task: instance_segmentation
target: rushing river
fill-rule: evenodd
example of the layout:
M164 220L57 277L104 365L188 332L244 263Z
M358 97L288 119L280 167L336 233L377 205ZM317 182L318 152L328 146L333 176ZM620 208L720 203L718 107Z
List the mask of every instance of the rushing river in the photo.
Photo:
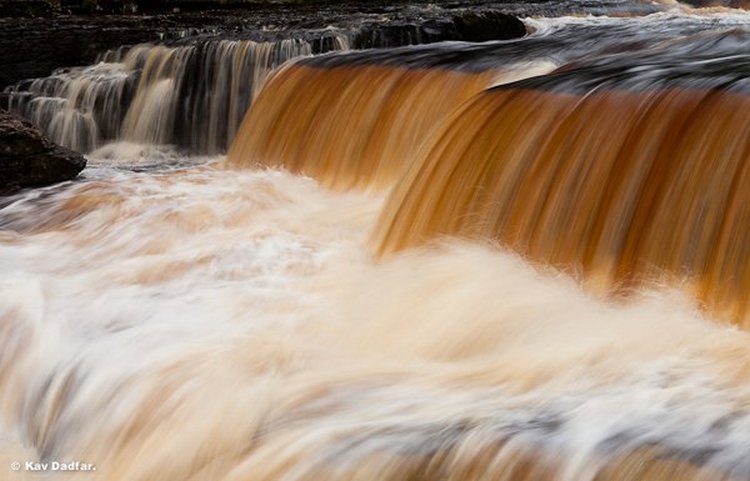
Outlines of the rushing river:
M750 479L750 340L746 319L750 198L744 181L750 174L750 54L750 14L722 8L695 11L670 2L656 13L628 10L626 15L525 18L531 34L523 39L479 44L454 43L293 59L309 52L295 43L250 67L240 65L252 49L269 53L270 46L225 43L199 58L227 66L225 74L196 83L189 103L151 89L161 81L183 82L176 57L193 51L152 47L111 54L96 65L37 81L33 97L14 88L18 106L52 132L73 121L69 142L87 142L89 165L78 180L0 198L0 480L199 481L302 480L600 481ZM257 92L244 92L242 78L256 66ZM234 140L227 156L215 154L227 140ZM102 107L117 94L117 110ZM237 118L252 103L241 126Z

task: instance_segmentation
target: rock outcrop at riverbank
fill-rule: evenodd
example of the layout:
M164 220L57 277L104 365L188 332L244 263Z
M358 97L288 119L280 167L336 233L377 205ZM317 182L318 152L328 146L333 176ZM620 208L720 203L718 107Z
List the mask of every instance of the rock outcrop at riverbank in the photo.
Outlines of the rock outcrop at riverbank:
M523 23L515 17L490 8L468 9L465 4L443 5L368 4L348 3L339 5L246 5L241 8L138 15L60 15L29 17L0 17L0 88L31 78L46 76L57 68L92 64L99 53L125 45L144 43L184 43L208 38L227 39L278 40L282 38L303 38L318 46L313 53L320 53L328 50L326 41L333 31L347 33L353 48L379 48L453 40L482 41L521 37L526 33ZM29 4L28 11L37 11Z
M86 165L86 160L81 154L53 143L37 129L27 122L13 116L4 110L0 110L0 192L11 190L16 188L47 185L75 178Z

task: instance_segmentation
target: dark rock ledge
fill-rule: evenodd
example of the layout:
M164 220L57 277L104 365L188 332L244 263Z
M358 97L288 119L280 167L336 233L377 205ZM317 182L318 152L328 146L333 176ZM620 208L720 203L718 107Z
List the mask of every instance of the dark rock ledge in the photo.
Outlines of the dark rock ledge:
M75 178L86 165L86 159L79 153L53 143L36 128L29 123L10 114L6 111L0 109L0 192L7 192L17 188L47 185Z
M451 40L479 41L496 40L520 37L526 34L525 25L516 18L491 8L471 8L449 4L438 6L445 0L435 0L436 4L368 4L344 2L338 5L258 5L228 10L136 15L61 15L46 17L3 17L4 11L0 9L0 89L26 79L48 76L56 68L88 65L94 62L98 54L123 46L141 43L182 44L213 39L269 41L290 38L305 39L311 43L314 53L323 53L331 49L333 31L348 34L353 49L386 48Z

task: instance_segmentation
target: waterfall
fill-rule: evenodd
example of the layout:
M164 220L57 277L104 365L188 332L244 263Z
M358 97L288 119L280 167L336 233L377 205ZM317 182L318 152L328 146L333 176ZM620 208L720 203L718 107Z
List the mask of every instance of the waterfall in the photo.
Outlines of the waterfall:
M496 240L531 259L581 274L592 289L617 297L647 284L681 285L714 316L748 328L750 284L750 228L750 191L744 188L750 176L750 123L745 115L750 103L747 75L750 59L741 49L746 33L721 34L666 44L664 50L608 56L591 64L582 62L541 77L506 85L478 94L467 107L434 134L429 145L399 182L383 212L374 240L380 255L419 245L445 235Z
M0 481L747 481L750 477L750 117L750 15L721 8L701 11L663 0L675 9L653 14L654 2L633 10L631 1L553 0L531 8L607 14L525 19L532 33L517 40L319 53L320 45L301 40L258 43L240 39L126 47L104 53L95 65L67 69L17 85L6 96L15 110L33 117L53 135L91 150L83 175L69 182L7 193L0 202Z
M108 142L121 141L150 144L172 144L200 153L214 154L225 151L236 133L245 112L273 70L289 59L313 54L312 44L306 40L286 39L272 42L257 42L250 40L212 40L184 46L140 45L130 48L122 48L103 53L94 66L58 69L50 77L26 81L6 89L9 110L29 119L44 130L54 141L80 151L89 152ZM348 38L342 34L334 34L326 45L331 49L348 49Z
M250 111L228 155L228 164L237 167L259 165L279 167L313 176L330 186L338 188L364 187L385 188L391 186L415 156L432 131L453 112L476 94L493 85L548 71L549 64L511 65L474 72L445 69L416 69L385 65L348 65L327 67L319 60L312 59L289 66L281 71L266 88Z
M100 63L95 65L83 68L60 69L50 77L33 80L8 89L8 106L10 111L25 117L32 121L35 125L42 126L48 135L57 142L79 151L88 151L96 147L106 138L112 138L118 134L120 122L126 108L126 102L134 83L132 73L126 64Z
M712 316L746 326L750 289L748 205L743 185L750 170L748 159L750 123L745 120L750 59L742 50L748 34L732 31L662 41L641 52L612 53L564 65L556 71L543 62L494 64L447 63L438 56L368 53L312 58L288 66L273 79L250 111L229 152L228 165L235 167L258 165L279 167L309 175L331 187L388 189L396 184L372 239L379 256L418 246L447 235L496 241L533 260L575 272L595 291L618 298L648 283L678 285L701 301Z

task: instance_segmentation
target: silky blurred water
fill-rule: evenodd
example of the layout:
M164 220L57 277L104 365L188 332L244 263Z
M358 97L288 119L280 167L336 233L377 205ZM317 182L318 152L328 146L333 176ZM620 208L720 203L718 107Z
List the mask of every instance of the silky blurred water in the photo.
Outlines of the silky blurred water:
M274 168L227 169L223 157L200 157L167 145L122 142L102 146L89 155L89 166L76 181L18 193L0 202L0 479L141 481L362 480L640 479L638 473L656 466L645 479L748 479L750 345L747 333L708 318L699 304L674 285L649 285L618 301L592 294L567 274L523 258L491 242L443 238L383 259L374 258L370 237L388 192L330 191L313 179ZM528 38L530 65L561 65L575 55L560 48L546 51L538 39L576 31L600 28L628 41L627 32L662 31L659 42L683 28L745 29L746 14L722 11L698 13L681 10L642 18L580 17L526 19L537 31ZM92 463L93 472L28 472L25 461ZM435 48L462 52L480 48L521 55L523 42L489 45L446 44ZM427 48L417 47L403 54L423 59Z

